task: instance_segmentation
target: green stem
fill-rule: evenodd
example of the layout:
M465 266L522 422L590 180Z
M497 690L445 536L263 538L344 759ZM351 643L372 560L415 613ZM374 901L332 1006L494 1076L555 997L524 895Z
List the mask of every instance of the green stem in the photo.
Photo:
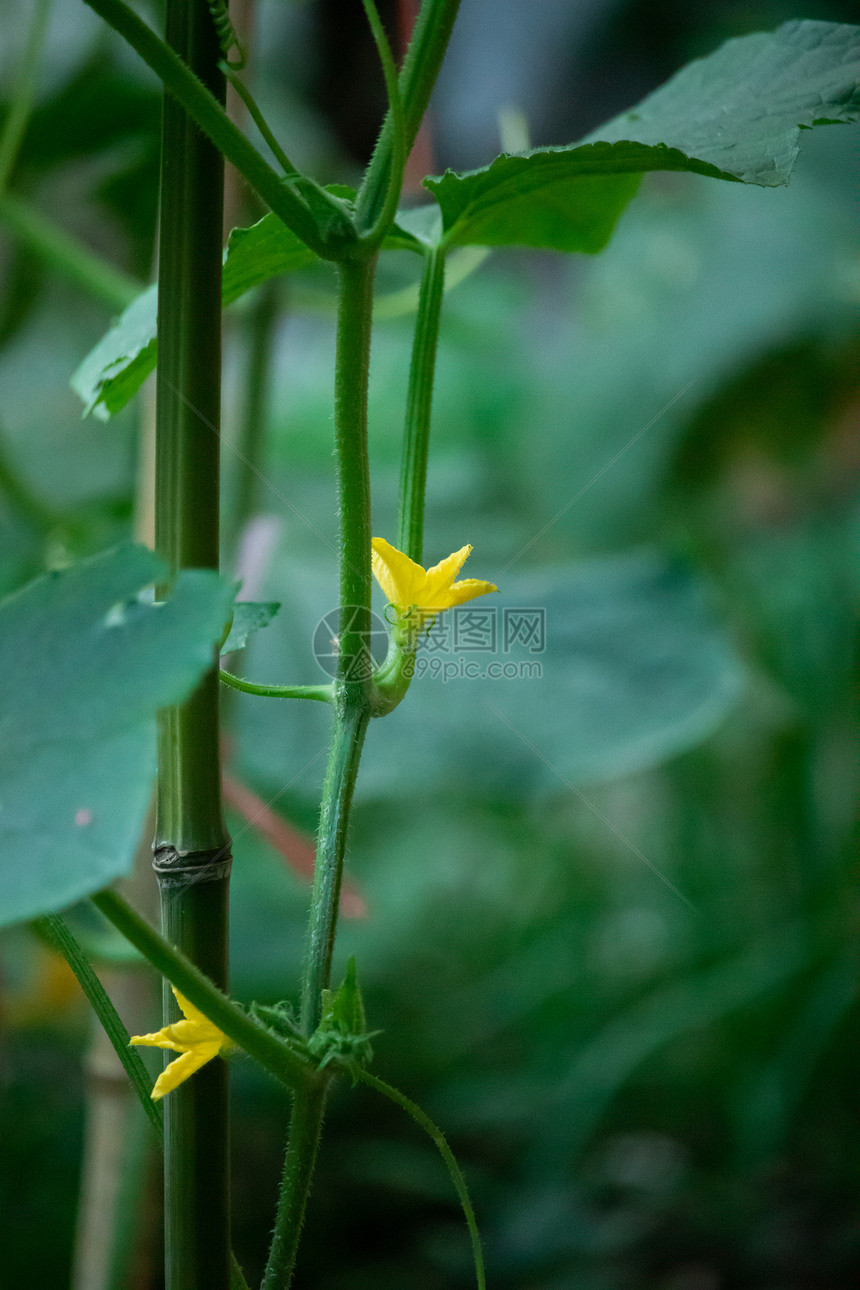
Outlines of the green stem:
M216 147L248 181L262 199L305 244L321 256L338 259L354 245L355 235L344 204L306 177L289 182L275 172L256 149L229 119L217 97L198 79L194 66L190 67L166 44L121 0L84 0L87 4L124 38L161 80L168 92L206 134ZM324 228L317 215L323 215Z
M320 1022L322 990L329 986L341 886L349 814L364 738L370 714L367 706L339 712L324 786L302 990L302 1028L309 1037ZM321 1081L313 1088L298 1091L294 1100L287 1151L276 1216L275 1230L261 1290L288 1290L292 1277L303 1219L314 1170L325 1105L325 1082Z
M20 68L0 137L0 194L4 191L14 167L31 112L35 94L37 74L48 23L52 0L35 0L32 18L22 64Z
M349 813L369 716L369 708L350 708L338 716L324 785L302 989L302 1029L309 1036L319 1024L321 1013L321 992L330 986L331 966L338 914Z
M156 547L170 569L219 568L222 210L224 165L222 155L175 99L166 93L163 103L159 235L158 363L156 391ZM226 991L228 976L228 900L231 857L221 800L218 662L213 651L212 666L188 701L159 713L155 853L164 935L218 987ZM165 1290L227 1290L230 1248L228 1074L226 1063L216 1060L174 1091L165 1106ZM220 45L206 0L167 0L166 42L207 88L214 101L223 102L226 84L219 69ZM180 1016L177 1002L164 984L163 1015L168 1025Z
M426 252L412 352L409 380L399 495L398 547L414 561L422 564L426 479L434 378L441 310L445 278L445 251L434 246Z
M244 104L270 150L286 175L297 176L301 174L286 155L269 127L251 92L244 84L236 69L223 60L220 67L236 93Z
M360 1067L355 1070L355 1080L376 1091L399 1106L425 1131L435 1144L446 1165L458 1196L466 1221L470 1236L478 1290L487 1290L482 1246L473 1207L464 1176L441 1130L420 1107L399 1090Z
M386 715L395 709L405 696L414 676L418 634L413 626L397 622L391 631L387 656L373 677L373 693L372 710L375 717Z
M301 1020L305 1035L310 1036L320 1023L322 991L329 987L350 808L366 730L371 715L372 663L370 654L371 538L367 424L367 400L375 255L359 261L341 263L335 375L335 434L341 526L340 583L341 614L335 694L336 720L324 787L302 983ZM286 1290L292 1277L301 1225L312 1178L324 1111L324 1086L295 1098L273 1242L263 1290Z
M114 891L107 889L92 896L93 903L167 981L174 986L219 1029L278 1080L292 1089L303 1087L311 1077L309 1065L278 1037L235 1004L185 956L177 950ZM166 1101L167 1106L180 1090L175 1090ZM202 1071L194 1075L195 1082Z
M302 990L302 1028L309 1037L320 1022L322 989L328 988L338 912L349 813L365 733L370 716L367 706L339 712L324 786ZM261 1290L288 1290L294 1269L305 1209L310 1190L322 1127L327 1080L318 1080L316 1084L299 1091L295 1094L273 1238Z
M367 401L375 258L340 265L341 289L337 330L335 385L335 433L341 528L340 575L340 624L335 697L337 716L324 788L302 993L302 1024L309 1035L320 1020L320 994L329 984L332 952L336 927L348 815L369 715L372 690L372 662L369 648L371 580L371 509L367 430Z
M367 435L367 403L375 257L346 263L339 266L341 288L337 327L335 385L335 433L338 491L341 522L340 587L341 618L339 635L337 680L339 696L346 708L364 708L368 699L371 670L370 641L371 557L371 506Z
M399 77L404 127L403 151L407 156L414 143L444 56L461 0L423 0ZM356 223L361 232L375 227L384 205L396 148L393 114L388 112L358 196L356 207Z
M221 669L219 674L221 681L231 688L242 692L269 698L299 698L332 703L334 695L332 684L286 686L266 685L249 682Z
M221 215L223 196L223 159L174 100L165 95L163 117L158 316L158 365L156 403L156 546L171 571L186 568L219 568L221 325ZM156 848L171 848L180 855L224 851L225 862L230 858L220 799L220 764L218 748L218 677L214 665L188 703L168 710L161 720ZM223 96L223 78L217 68L220 51L206 0L168 0L168 36Z
M64 920L59 915L48 915L32 923L33 930L64 958L73 972L104 1030L121 1064L144 1111L150 1120L160 1143L164 1141L163 1107L151 1099L151 1077L137 1051L129 1047L129 1035L114 1006L81 946Z
M285 1290L290 1284L295 1266L298 1247L321 1135L328 1081L321 1079L294 1095L289 1134L274 1232L260 1290Z
M48 219L29 202L8 192L0 194L0 221L17 240L46 264L113 310L122 311L141 293L141 284L103 260L83 244Z
M83 949L63 918L57 915L49 915L32 923L33 931L62 955L74 973L107 1036L156 1135L159 1146L163 1147L164 1135L164 1104L151 1099L151 1077L136 1049L129 1047L129 1034ZM235 1257L231 1255L230 1280L231 1290L248 1290L245 1279Z
M388 97L391 126L391 140L390 161L386 194L379 214L364 239L367 245L380 245L395 216L399 199L407 157L404 113L396 67L386 35L373 0L362 0L381 63Z

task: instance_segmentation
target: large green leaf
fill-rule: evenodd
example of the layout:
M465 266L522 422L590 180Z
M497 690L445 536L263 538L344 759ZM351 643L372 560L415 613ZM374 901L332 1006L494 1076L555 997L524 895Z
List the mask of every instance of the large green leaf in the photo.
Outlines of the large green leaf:
M856 121L860 108L860 27L801 20L785 24L773 33L758 33L729 41L708 57L691 63L636 107L597 130L578 146L538 149L516 156L504 154L482 169L430 178L424 182L441 206L448 244L523 245L569 251L597 252L608 242L618 217L635 192L639 173L655 170L680 170L765 186L786 184L798 153L800 131L815 124Z
M767 187L786 185L798 154L801 129L820 124L850 123L860 116L860 27L815 21L791 21L771 33L760 32L728 41L708 57L692 62L633 109L594 131L589 140L624 140L679 149L690 158L689 169L708 174L710 166L722 176Z
M160 561L144 547L127 546L39 578L0 604L0 667L6 680L0 700L0 923L6 924L60 909L120 877L130 867L150 793L155 754L154 715L157 709L184 698L213 658L213 650L229 617L233 590L213 572L193 570L179 574L169 598L158 606L138 593L164 574Z

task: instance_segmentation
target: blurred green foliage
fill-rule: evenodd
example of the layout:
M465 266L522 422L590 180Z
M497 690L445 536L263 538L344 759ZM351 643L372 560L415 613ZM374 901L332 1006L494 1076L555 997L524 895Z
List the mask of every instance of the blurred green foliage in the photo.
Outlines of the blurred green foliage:
M851 836L855 726L850 712L857 402L851 386L856 269L850 257L849 132L836 128L809 136L789 190L762 192L675 174L647 178L606 253L595 261L501 253L449 295L443 320L427 513L428 560L470 540L476 574L548 602L547 639L574 641L583 614L605 607L607 685L617 701L616 655L638 666L637 689L619 706L643 722L654 694L690 686L711 703L698 727L664 723L634 755L596 715L590 723L606 755L575 761L565 732L586 739L588 706L499 682L494 701L541 756L470 699L470 682L423 681L389 723L372 728L348 861L370 913L343 926L335 975L356 955L380 1075L406 1090L443 1125L469 1179L486 1240L490 1285L506 1290L850 1290L860 1267L855 1100L858 1070L856 863ZM5 593L47 567L100 550L130 534L139 412L83 423L67 378L107 325L105 310L52 279L6 240L1 249L0 586ZM470 1285L469 1243L434 1147L392 1106L344 1085L331 1106L297 1290L449 1290ZM311 652L314 627L336 597L330 419L331 318L289 303L330 289L318 270L285 285L256 509L281 517L279 545L254 598L283 602L278 618L248 646L243 672L272 683L323 679ZM52 65L15 185L141 278L150 264L157 101L148 80L121 64L80 10L84 31ZM0 1237L9 1284L67 1284L81 1099L70 1048L85 1044L83 1015L54 1004L16 1018L22 933L1 942L9 1024L0 1101L4 1185ZM295 995L307 891L244 819L234 818L233 990L267 1003ZM278 812L312 832L328 724L325 711L239 696L229 702L235 768ZM280 1091L241 1061L235 1062L235 1250L253 1278L268 1232L287 1112ZM408 317L379 323L373 358L371 410L376 533L392 535L410 323ZM240 443L243 313L230 324L226 435ZM723 16L692 40L697 53L737 29ZM393 263L382 285L395 289L415 270ZM83 91L109 80L114 111ZM56 22L75 25L79 8L58 3ZM227 488L245 466L226 448ZM763 5L760 27L793 16ZM644 621L652 656L638 649Z

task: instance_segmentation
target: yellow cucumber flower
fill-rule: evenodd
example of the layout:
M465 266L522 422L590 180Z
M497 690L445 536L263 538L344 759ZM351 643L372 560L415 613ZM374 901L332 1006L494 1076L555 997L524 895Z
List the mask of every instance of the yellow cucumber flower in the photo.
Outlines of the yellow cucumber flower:
M381 538L372 538L372 566L374 575L382 589L401 617L406 617L414 610L423 618L434 616L446 609L460 605L476 597L499 590L496 586L486 581L471 579L455 582L456 577L472 550L471 545L467 545L432 567L426 570Z
M170 1063L158 1077L151 1094L152 1100L158 1100L172 1091L222 1051L229 1050L233 1045L226 1035L188 1001L175 987L171 987L184 1016L182 1020L163 1027L160 1031L146 1035L130 1037L130 1045L150 1046L177 1051L182 1055Z

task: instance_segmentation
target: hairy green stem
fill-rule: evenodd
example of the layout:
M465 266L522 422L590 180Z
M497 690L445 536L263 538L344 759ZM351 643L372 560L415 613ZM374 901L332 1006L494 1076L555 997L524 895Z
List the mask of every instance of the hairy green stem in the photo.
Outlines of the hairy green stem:
M386 194L378 215L372 227L365 235L365 243L379 246L395 216L399 199L407 157L404 113L397 71L384 28L373 0L362 0L381 63L389 102L389 112L391 123L391 147Z
M206 134L217 148L248 181L262 199L307 246L323 257L338 258L354 245L355 235L344 204L307 178L287 180L278 175L227 116L220 101L174 51L166 44L121 0L84 0L125 39L161 80L167 90Z
M465 1217L471 1241L476 1280L478 1290L487 1290L482 1246L473 1207L465 1179L453 1153L440 1129L421 1108L398 1089L359 1067L355 1072L355 1079L400 1106L428 1135L434 1143L443 1159L453 1183Z
M114 891L107 888L92 897L93 903L167 981L174 986L219 1029L280 1082L293 1089L303 1087L312 1077L311 1067L276 1035L235 1004L204 975L192 962L176 949ZM176 1094L177 1089L167 1100L167 1105Z
M341 527L340 572L340 623L337 680L339 701L347 708L363 708L367 703L371 673L370 640L371 556L371 508L367 437L367 407L375 257L340 265L340 295L337 326L334 417L338 491Z
M422 564L426 480L435 365L445 276L445 251L434 246L426 252L412 352L408 390L399 494L398 547L414 561Z
M367 430L367 402L375 258L340 265L341 290L337 331L335 386L335 435L341 526L340 575L340 624L335 698L336 721L321 807L320 829L302 989L302 1023L308 1036L320 1022L320 993L329 983L350 804L369 716L372 680L372 662L369 649L371 580L371 509Z
M337 922L350 808L370 712L367 706L350 708L338 715L324 786L302 988L302 1029L309 1036L319 1023L321 1012L321 992L330 986L331 965Z
M274 1232L260 1290L287 1290L292 1278L321 1135L328 1081L320 1079L313 1084L295 1092Z
M334 697L332 684L283 686L258 684L244 680L222 669L219 674L222 682L231 688L242 692L269 698L298 698L331 703Z
M407 156L414 143L444 56L461 0L423 0L399 77L400 91L403 113L403 150ZM356 222L359 232L374 228L385 202L396 147L393 114L389 110L359 193L356 205Z
M335 434L341 529L340 572L340 623L335 701L336 719L323 793L301 994L301 1025L308 1038L320 1023L323 990L329 988L350 809L365 735L371 713L372 663L369 649L371 578L370 490L367 433L367 402L375 256L341 265L335 376ZM291 1119L289 1142L264 1290L286 1290L291 1280L304 1212L312 1178L324 1111L324 1086L295 1098Z

